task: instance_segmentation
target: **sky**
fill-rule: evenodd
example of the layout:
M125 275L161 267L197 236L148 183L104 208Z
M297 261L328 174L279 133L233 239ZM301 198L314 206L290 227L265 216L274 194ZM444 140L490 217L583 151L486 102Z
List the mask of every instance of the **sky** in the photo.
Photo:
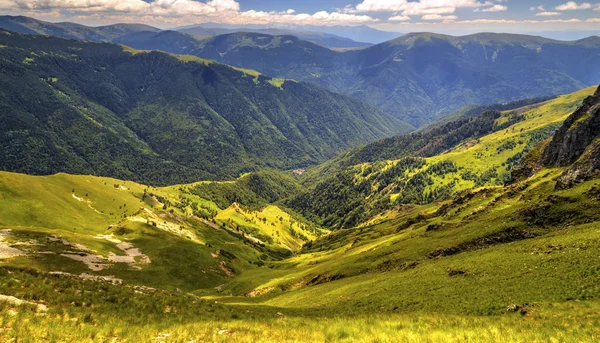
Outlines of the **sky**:
M262 24L270 26L315 25L366 25L386 31L405 32L427 31L451 33L481 31L506 32L579 31L591 31L600 30L600 0L580 1L554 0L263 0L0 0L0 14L13 15L25 15L52 22L69 21L90 25L99 25L126 22L142 23L164 28L211 22L234 24Z

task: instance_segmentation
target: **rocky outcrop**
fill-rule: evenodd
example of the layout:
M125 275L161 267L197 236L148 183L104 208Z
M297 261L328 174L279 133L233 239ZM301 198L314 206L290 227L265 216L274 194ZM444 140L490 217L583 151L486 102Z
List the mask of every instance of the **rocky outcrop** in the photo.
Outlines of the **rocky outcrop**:
M553 138L546 146L541 156L539 164L545 167L568 167L558 180L557 187L562 188L570 187L576 183L600 175L600 86L593 96L586 98L581 106L567 119L556 133Z

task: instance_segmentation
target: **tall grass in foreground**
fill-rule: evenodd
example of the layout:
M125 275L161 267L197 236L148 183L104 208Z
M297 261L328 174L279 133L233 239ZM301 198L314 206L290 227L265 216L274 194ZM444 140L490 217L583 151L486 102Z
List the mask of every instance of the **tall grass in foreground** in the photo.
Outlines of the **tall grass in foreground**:
M51 312L42 316L26 310L15 313L4 308L0 314L1 325L0 340L8 342L158 342L354 342L592 342L600 339L600 328L597 314L592 314L585 308L574 308L555 316L551 311L542 314L522 317L518 314L490 317L479 317L436 314L401 314L349 317L320 318L316 317L257 317L253 319L215 319L205 318L183 323L168 318L145 324L127 325L127 319L116 316L97 315L92 312L72 314ZM140 312L140 316L148 315ZM182 313L176 316L186 316Z

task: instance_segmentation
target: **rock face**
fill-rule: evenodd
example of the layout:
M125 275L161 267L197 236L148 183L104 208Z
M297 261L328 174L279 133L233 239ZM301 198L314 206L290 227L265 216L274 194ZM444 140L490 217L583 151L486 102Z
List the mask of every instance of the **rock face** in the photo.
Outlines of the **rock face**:
M558 180L557 187L562 188L569 187L578 182L600 175L600 86L594 95L585 99L581 107L566 120L545 148L540 159L540 165L548 167L568 167Z

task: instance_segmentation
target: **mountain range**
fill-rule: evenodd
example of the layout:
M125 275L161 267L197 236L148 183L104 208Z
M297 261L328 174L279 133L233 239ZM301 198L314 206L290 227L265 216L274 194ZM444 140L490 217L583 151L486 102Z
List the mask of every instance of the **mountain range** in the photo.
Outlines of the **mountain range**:
M202 36L138 25L114 25L94 28L68 23L49 24L24 17L0 17L0 36L0 342L500 342L596 342L600 336L600 100L599 37L566 42L531 36L483 33L459 37L414 32L373 46L334 50L285 31L226 32L203 25L211 34ZM310 32L312 39L342 40Z
M234 177L245 171L261 168L290 169L310 165L326 159L345 149L387 136L410 130L411 126L358 101L310 84L282 79L273 79L250 70L241 70L191 56L174 56L159 52L142 52L107 43L94 43L1 31L0 38L3 77L0 95L3 115L1 127L2 148L1 169L42 175L57 172L90 173L163 184L205 179Z
M594 61L600 54L600 38L593 37L573 42L562 42L531 36L496 34L482 34L460 37L423 33L408 34L397 39L357 51L337 52L291 37L273 37L250 33L225 35L205 40L185 52L237 66L255 69L270 75L296 79L318 84L332 90L358 98L416 126L422 126L466 105L512 101L527 97L548 96L572 91L600 82L600 67ZM126 40L127 35L121 41L137 48L144 48L147 41ZM577 64L569 63L572 59L578 60Z
M367 43L357 42L350 39L322 32L314 31L269 28L255 29L244 27L236 29L214 28L207 28L203 26L193 26L193 27L176 30L180 32L191 35L200 39L231 33L243 32L247 32L263 34L274 36L294 36L307 41L320 45L331 48L343 49L360 48L371 46L371 43Z
M365 25L355 26L348 26L336 25L330 26L308 25L271 25L249 24L242 25L213 23L203 23L205 24L183 26L173 29L180 31L193 28L218 29L224 29L242 31L245 29L252 31L269 30L278 30L296 32L300 32L323 33L329 35L333 35L350 39L356 42L364 42L372 44L377 44L399 37L403 33L383 31L375 29Z
M527 97L549 96L568 92L600 82L600 67L593 61L600 55L600 38L594 37L572 42L557 41L532 36L497 34L482 34L460 37L422 33L408 34L392 41L355 51L337 52L291 36L273 36L257 33L241 33L227 34L198 41L174 32L138 32L121 37L115 41L141 49L155 49L199 56L235 66L255 69L270 75L306 81L320 85L328 89L358 98L417 127L425 125L466 105L477 105L518 100ZM574 58L580 62L576 64L568 63Z
M160 50L171 53L192 55L213 60L233 66L255 70L270 76L309 82L364 101L416 127L424 126L467 105L477 105L513 101L525 98L556 95L574 91L600 82L600 66L594 61L600 56L600 38L594 36L575 41L560 41L534 36L485 33L458 37L427 33L412 33L374 46L348 51L335 51L324 46L290 35L271 35L258 32L236 32L202 39L176 31L137 30L138 25L126 26L130 31L109 40L143 50ZM14 30L14 21L27 21L27 27L33 26L28 18L7 17ZM97 34L86 39L96 40ZM184 30L199 30L198 26ZM579 63L570 63L574 59Z
M64 38L108 42L130 33L143 31L158 32L163 30L143 24L117 24L94 27L69 22L55 23L47 22L24 16L0 16L0 28L23 33L49 35ZM273 35L291 35L321 45L332 48L358 48L373 45L369 43L358 42L346 37L323 32L317 29L313 31L297 29L273 28L260 26L246 27L215 25L204 25L188 26L176 30L179 32L202 38L237 32L255 32Z

